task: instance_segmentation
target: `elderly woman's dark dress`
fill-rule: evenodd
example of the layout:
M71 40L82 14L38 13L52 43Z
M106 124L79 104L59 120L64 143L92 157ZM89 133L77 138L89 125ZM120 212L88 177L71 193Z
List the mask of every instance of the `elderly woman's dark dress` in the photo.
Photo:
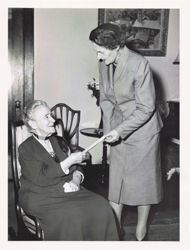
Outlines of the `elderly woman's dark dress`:
M109 204L103 197L87 190L82 186L78 192L64 192L63 186L65 182L69 182L72 178L72 172L80 166L75 165L70 168L70 173L66 176L60 166L59 162L63 161L68 155L68 144L61 142L63 147L60 147L60 138L53 136L50 137L50 141L56 155L56 160L50 155L34 136L31 136L19 146L19 159L21 166L22 175L21 180L21 187L19 195L19 200L21 205L26 212L37 217L44 232L44 239L47 240L99 240L118 240L117 230L113 213Z

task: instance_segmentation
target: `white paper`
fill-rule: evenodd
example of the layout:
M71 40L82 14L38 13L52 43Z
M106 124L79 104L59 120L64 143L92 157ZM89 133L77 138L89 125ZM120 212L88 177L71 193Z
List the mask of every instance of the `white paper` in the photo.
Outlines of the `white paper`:
M83 151L84 152L86 153L87 152L93 148L98 144L103 141L106 137L106 135L103 136L96 141Z

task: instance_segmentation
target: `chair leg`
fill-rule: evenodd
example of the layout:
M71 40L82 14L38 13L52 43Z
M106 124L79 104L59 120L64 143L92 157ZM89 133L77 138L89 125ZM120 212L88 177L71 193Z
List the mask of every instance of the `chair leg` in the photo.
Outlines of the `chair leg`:
M30 241L34 240L36 241L41 240L35 235L34 235L30 232L29 231L24 224L25 223L20 222L19 224L18 222L18 229L17 240L20 241Z
M14 231L13 227L9 227L8 230L8 239L9 241L13 241L17 240L17 236L15 230Z

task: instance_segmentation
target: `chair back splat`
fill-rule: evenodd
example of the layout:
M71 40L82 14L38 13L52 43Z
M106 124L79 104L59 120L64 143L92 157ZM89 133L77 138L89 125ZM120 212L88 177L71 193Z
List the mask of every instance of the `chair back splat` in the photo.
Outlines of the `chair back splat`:
M51 109L52 114L55 120L55 127L57 135L65 138L70 146L71 150L71 152L81 151L85 150L79 144L79 128L81 111L79 110L75 110L70 107L66 104L62 103L59 103L54 106ZM91 166L92 164L92 157L90 153L87 160L86 158L85 165Z
M61 119L63 128L62 133L63 134L59 136L63 136L69 143L71 143L78 146L79 144L79 133L80 115L81 114L80 110L75 110L70 107L66 104L62 103L59 103L57 104L51 108L52 113L57 123L58 122L59 123Z

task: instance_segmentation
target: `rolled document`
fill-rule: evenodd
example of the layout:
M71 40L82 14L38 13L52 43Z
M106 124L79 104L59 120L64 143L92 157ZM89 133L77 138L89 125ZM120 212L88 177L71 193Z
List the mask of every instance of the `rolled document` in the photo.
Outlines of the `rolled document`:
M98 144L103 141L106 137L108 135L105 135L103 136L96 141L83 151L83 153L86 153L93 148ZM65 174L69 174L69 167L63 168L62 166L62 170L63 170Z
M83 151L85 153L92 149L93 148L98 144L103 141L106 137L106 135L103 136L96 141Z

